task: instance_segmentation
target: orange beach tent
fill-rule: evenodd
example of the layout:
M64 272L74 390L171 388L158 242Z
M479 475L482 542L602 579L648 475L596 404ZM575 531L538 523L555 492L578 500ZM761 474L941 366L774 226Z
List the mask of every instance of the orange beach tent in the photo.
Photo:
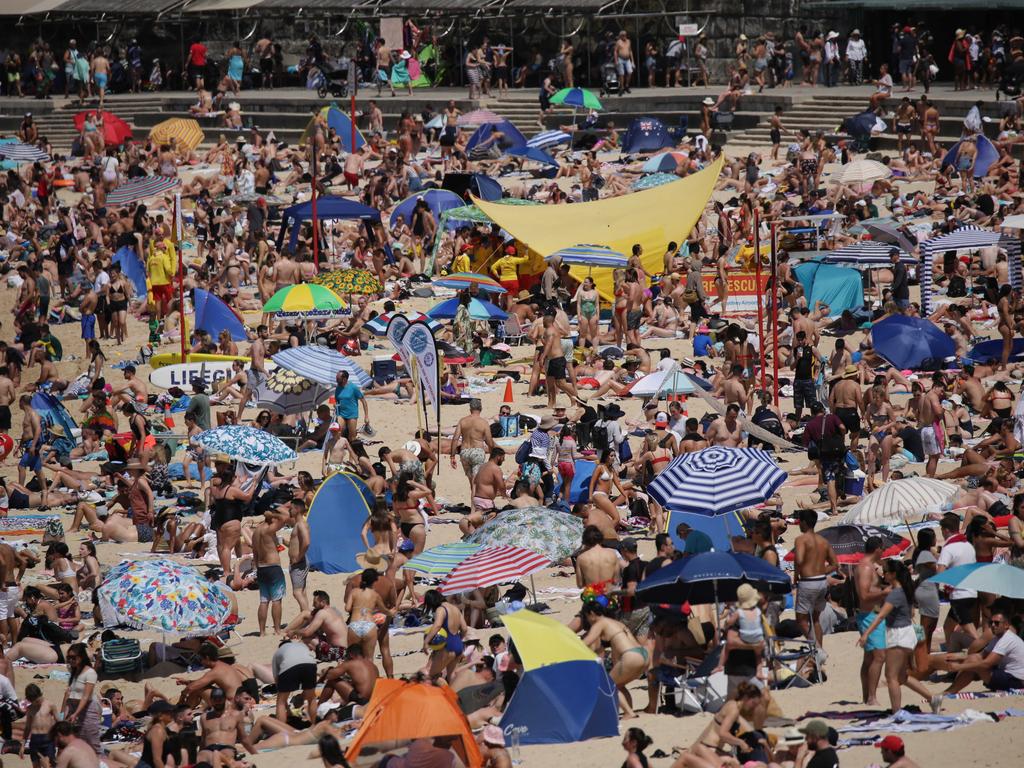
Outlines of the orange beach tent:
M378 678L367 707L363 722L352 741L345 758L352 764L365 745L387 742L439 737L454 737L456 741L453 746L466 768L481 768L482 758L467 719L459 707L456 694L449 688L442 688L426 683Z

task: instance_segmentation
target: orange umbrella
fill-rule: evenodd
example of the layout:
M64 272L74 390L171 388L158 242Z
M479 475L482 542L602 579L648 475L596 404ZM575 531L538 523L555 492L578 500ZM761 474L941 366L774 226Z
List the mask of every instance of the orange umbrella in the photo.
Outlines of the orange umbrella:
M457 695L449 688L441 688L428 683L381 678L377 680L362 722L349 747L346 758L352 764L366 744L439 737L452 737L456 739L452 747L467 768L481 768L482 758L467 719L459 707Z
M97 122L102 116L102 126L104 142L106 146L117 146L132 138L132 128L127 122L110 112L105 111L87 110L75 114L73 119L76 130L81 131L88 116Z

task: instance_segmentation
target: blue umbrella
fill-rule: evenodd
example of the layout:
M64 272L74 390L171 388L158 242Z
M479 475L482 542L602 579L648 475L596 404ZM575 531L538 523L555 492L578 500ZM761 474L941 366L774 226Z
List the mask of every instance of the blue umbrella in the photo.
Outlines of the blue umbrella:
M973 563L950 568L926 580L928 581L1015 599L1024 599L1024 569L1002 563Z
M264 466L273 466L297 459L296 453L275 436L262 430L242 425L225 425L201 432L193 439L210 454L223 454L235 460L248 464Z
M545 260L550 261L556 257L566 264L592 267L620 268L627 266L628 258L623 254L605 246L597 245L580 244L561 249L547 256Z
M955 342L930 321L920 318L901 315L894 315L872 325L871 333L874 349L877 354L899 370L920 370L925 362L941 362L946 358L955 356L956 352Z
M746 538L746 533L743 520L737 512L713 516L681 512L670 512L668 530L678 550L682 551L685 547L685 542L676 535L675 531L679 524L686 523L692 530L704 533L711 539L714 550L720 552L726 552L732 550L731 541L732 537Z
M413 210L420 199L425 201L436 223L438 223L442 212L462 206L466 203L459 195L448 190L438 189L429 189L408 197L396 205L390 216L390 226L395 227L398 216L402 216L407 225L411 222Z
M558 130L540 132L527 140L527 146L539 149L544 149L562 144L570 144L572 137L569 133Z
M302 376L325 386L335 386L338 373L342 370L348 371L352 382L362 389L372 386L372 380L369 375L348 357L336 351L316 345L286 348L273 356L275 363Z
M468 308L470 317L474 320L495 321L503 320L508 317L507 313L496 305L472 297ZM427 312L428 317L438 320L454 318L459 306L459 298L455 297L439 304Z
M519 157L553 167L558 167L559 163L550 155L541 149L526 145L508 148L504 154Z
M639 584L636 591L637 597L647 603L663 603L680 604L687 601L693 604L705 604L735 601L737 588L746 582L775 595L788 594L792 588L790 577L780 569L760 558L744 554L715 551L684 557L659 569Z
M721 514L757 504L768 498L784 483L788 475L778 465L772 455L760 449L714 447L678 456L648 486L648 491L657 502L669 510L711 515Z

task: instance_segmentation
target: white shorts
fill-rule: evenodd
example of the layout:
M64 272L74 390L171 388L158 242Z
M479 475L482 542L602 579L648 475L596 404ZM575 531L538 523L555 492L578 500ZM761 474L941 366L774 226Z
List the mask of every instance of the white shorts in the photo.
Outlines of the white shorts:
M917 635L913 625L892 629L886 629L886 648L901 648L909 650L915 649L918 642Z
M20 594L19 586L9 586L0 590L0 621L6 620L14 616L14 610L17 605Z
M922 448L924 453L928 457L942 454L934 427L923 427L921 431Z

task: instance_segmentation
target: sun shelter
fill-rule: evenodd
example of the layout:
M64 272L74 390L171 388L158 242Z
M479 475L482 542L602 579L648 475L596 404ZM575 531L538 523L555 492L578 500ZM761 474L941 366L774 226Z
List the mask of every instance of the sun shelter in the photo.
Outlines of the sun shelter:
M863 307L863 287L860 275L857 270L825 263L819 260L811 260L795 266L792 271L804 288L809 306L814 306L816 301L822 301L830 307L832 315L837 317L846 310L857 311Z
M434 686L430 683L379 678L376 682L361 725L349 745L345 758L352 764L366 745L443 737L453 738L452 748L467 768L479 768L483 762L468 721L459 706L457 696L451 688Z
M362 222L368 241L372 244L377 244L375 225L381 225L380 212L376 209L350 199L339 196L318 196L316 214L319 221L346 219L356 219ZM312 200L287 207L283 212L282 223L277 240L277 248L282 249L289 228L290 232L288 249L294 251L298 241L300 223L312 220L313 214ZM390 248L387 242L382 243L390 259Z
M1008 257L1008 269L1011 286L1017 289L1021 288L1021 244L1020 239L1005 233L996 232L971 226L965 226L950 233L927 240L920 245L922 260L919 270L920 289L923 314L928 315L934 310L933 297L933 279L934 261L937 254L945 251L974 250L995 245L1005 249Z
M622 151L626 153L654 153L666 148L675 146L675 141L663 123L658 119L651 117L639 117L632 121L622 139Z
M228 330L233 341L244 341L248 338L244 324L238 314L214 294L199 288L194 288L194 294L195 316L194 321L195 328L209 333L212 338L216 339L222 330Z
M352 153L353 126L350 115L335 105L329 105L321 109L308 123L300 139L300 146L305 146L311 134L315 123L318 117L322 117L326 122L328 129L333 129L340 140L343 150L347 153ZM356 150L361 149L366 143L365 139L357 126L354 130Z
M359 477L348 473L340 472L329 476L318 489L309 507L308 520L310 531L310 543L307 556L310 567L327 574L352 572L360 568L355 556L364 552L359 533L363 524L376 504L374 494Z

